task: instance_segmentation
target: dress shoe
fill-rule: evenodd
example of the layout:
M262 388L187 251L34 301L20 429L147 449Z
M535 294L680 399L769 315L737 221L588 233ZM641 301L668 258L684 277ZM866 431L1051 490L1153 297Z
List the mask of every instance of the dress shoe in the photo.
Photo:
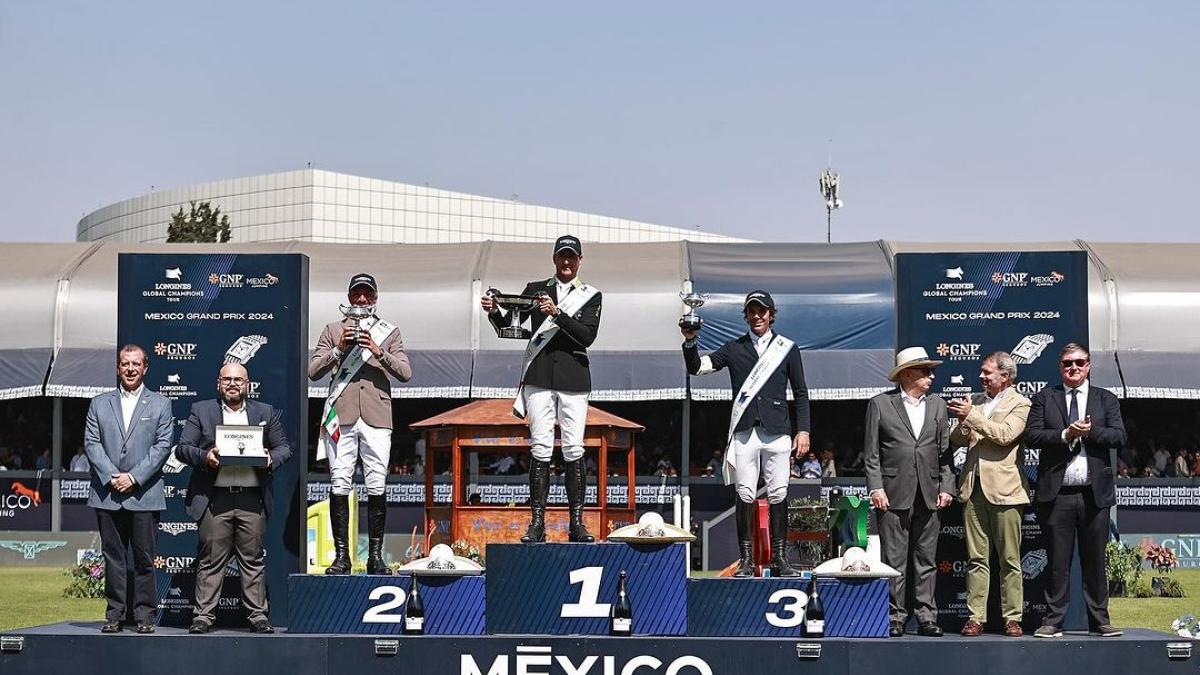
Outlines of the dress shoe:
M155 627L153 623L149 621L142 621L137 623L136 630L137 634L151 634L155 632Z
M983 625L979 622L973 619L968 619L963 626L961 630L961 635L965 637L977 637L981 635L983 631Z
M252 629L254 633L263 634L270 634L275 632L274 627L266 619L252 623Z
M1053 638L1062 637L1063 633L1061 627L1046 624L1041 626L1035 630L1034 636L1038 638Z
M211 625L202 621L194 621L189 628L189 634L205 634L211 632Z
M1090 631L1093 634L1103 637L1115 637L1123 635L1123 631L1110 624L1104 624Z
M944 633L942 628L935 623L931 621L929 622L923 622L919 625L918 632L919 635L927 637L942 637Z
M1024 633L1020 623L1014 620L1010 620L1005 623L1004 630L1004 634L1009 637L1018 638L1023 637Z
M904 637L904 622L898 621L891 621L889 628L889 637Z
M107 621L100 627L100 632L110 634L121 632L123 628L121 621Z

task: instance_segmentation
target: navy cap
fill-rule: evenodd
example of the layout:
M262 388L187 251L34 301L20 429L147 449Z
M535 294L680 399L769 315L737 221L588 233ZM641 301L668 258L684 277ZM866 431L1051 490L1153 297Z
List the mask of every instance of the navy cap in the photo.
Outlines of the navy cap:
M348 290L352 290L356 287L361 286L368 286L372 292L378 292L378 287L375 279L372 275L364 273L359 273L352 277L349 283Z
M582 248L580 240L576 237L571 235L565 235L559 237L556 241L554 247L554 254L556 255L564 250L569 250L573 252L578 256L582 256Z
M761 290L753 290L746 296L743 307L743 312L752 303L757 303L768 309L774 310L776 308L772 297L768 292Z

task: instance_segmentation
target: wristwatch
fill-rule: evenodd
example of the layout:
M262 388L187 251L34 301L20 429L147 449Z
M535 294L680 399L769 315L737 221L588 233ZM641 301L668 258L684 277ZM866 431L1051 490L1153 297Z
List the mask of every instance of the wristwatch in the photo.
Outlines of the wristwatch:
M260 335L241 336L227 349L224 359L225 364L235 363L244 364L248 362L257 352L260 348L268 342L267 337Z

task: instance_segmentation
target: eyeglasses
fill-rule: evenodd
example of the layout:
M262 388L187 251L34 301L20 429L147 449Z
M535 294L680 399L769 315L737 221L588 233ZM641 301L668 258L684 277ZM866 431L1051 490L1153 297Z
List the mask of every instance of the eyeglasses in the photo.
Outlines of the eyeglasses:
M921 376L926 377L933 375L934 370L930 367L916 367L912 369Z
M244 378L238 377L220 377L219 382L223 384L227 384L240 385L245 383L248 381Z
M1065 359L1061 361L1061 365L1063 368L1067 368L1073 365L1079 368L1083 368L1089 364L1089 359Z

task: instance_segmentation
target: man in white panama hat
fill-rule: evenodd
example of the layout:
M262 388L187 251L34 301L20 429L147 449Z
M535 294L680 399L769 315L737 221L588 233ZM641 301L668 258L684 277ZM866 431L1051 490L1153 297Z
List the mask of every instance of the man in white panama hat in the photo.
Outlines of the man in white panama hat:
M888 379L898 384L897 389L877 395L869 401L865 425L863 458L871 504L876 510L883 562L899 571L901 575L893 579L890 596L890 636L902 637L909 611L906 605L906 587L911 579L913 587L913 611L918 621L920 635L939 638L943 632L936 622L937 614L934 596L936 569L935 555L940 526L938 510L951 504L954 480L950 464L947 405L942 398L928 395L934 378L934 368L943 362L931 359L923 347L908 347L897 354L895 367L888 373Z

